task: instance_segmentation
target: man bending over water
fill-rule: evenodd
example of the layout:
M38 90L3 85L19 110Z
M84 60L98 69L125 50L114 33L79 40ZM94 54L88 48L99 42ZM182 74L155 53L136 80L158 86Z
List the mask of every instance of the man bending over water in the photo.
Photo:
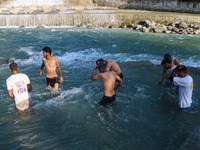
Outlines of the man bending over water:
M123 75L119 66L116 62L110 59L105 60L101 59L98 59L96 62L96 64L100 63L104 63L106 66L106 71L113 71L122 79L123 79ZM118 80L117 81L118 83Z
M113 71L108 71L106 70L106 66L105 64L101 62L102 63L98 63L93 72L91 77L91 81L92 79L93 81L101 79L102 85L103 85L104 95L102 99L99 103L100 104L105 106L109 103L110 103L114 102L116 97L115 93L122 84L123 80ZM100 73L101 74L96 75L96 72L98 68ZM118 83L116 87L115 86L116 78L118 81Z
M40 73L41 77L43 75L42 71L45 66L46 70L46 74L47 86L50 87L54 87L55 90L58 91L59 85L58 80L58 76L56 71L56 67L58 67L58 70L60 74L60 83L63 83L63 78L61 69L59 63L58 58L51 56L51 52L52 52L50 48L49 47L45 47L41 50L43 50L43 56L44 56L42 60L43 62L41 66Z

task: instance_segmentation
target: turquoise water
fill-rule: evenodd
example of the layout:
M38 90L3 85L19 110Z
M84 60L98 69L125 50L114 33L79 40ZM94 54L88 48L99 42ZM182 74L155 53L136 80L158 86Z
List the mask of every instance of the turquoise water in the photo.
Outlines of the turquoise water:
M119 30L94 30L63 28L64 29L54 28L40 30L32 29L0 29L0 98L0 149L61 149L84 150L144 150L175 150L200 149L200 107L199 102L200 90L200 71L199 67L200 61L200 36L177 35L155 34L145 34L133 31ZM162 67L160 63L165 53L169 53L173 56L178 58L180 62L188 67L188 73L194 78L194 85L192 111L189 113L180 112L178 104L178 98L171 95L173 88L165 85L157 85L161 78ZM95 66L95 61L100 58L110 58L118 62L124 75L124 81L117 94L116 102L112 106L106 107L102 107L98 105L103 95L101 81L90 81L91 74ZM27 74L31 81L33 88L31 95L35 105L32 109L21 115L15 108L14 100L8 97L6 86L6 80L11 74L8 69L8 64L7 60L11 57L15 57L21 72ZM53 91L47 88L45 76L40 76L39 72L42 61L42 48L46 46L51 47L53 51L52 55L58 57L64 77L64 82L60 87L60 95L56 95Z

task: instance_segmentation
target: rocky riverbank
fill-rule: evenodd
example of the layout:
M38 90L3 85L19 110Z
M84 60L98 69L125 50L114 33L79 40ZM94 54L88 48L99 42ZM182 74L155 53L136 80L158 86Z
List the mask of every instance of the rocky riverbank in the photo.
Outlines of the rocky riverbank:
M119 25L108 23L105 24L101 27L105 29L112 28L121 28L131 30L138 30L145 33L158 33L175 34L190 34L192 35L197 34L195 35L200 34L200 26L193 24L188 24L185 22L174 22L170 23L167 25L162 24L154 22L155 21L145 20L144 21L140 21L137 25L133 24L125 24ZM100 27L97 25L87 25L81 24L77 26L80 27L86 27L86 25L88 29L95 29Z

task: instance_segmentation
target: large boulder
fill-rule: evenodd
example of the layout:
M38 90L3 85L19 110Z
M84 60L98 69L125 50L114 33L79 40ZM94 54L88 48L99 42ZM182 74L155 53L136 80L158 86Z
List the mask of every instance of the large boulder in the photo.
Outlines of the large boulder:
M40 25L35 28L37 29L41 29L46 28L44 26Z
M105 23L103 26L104 29L106 29L110 28L111 24L112 23Z
M174 27L172 26L167 26L167 28L169 31L173 31Z
M142 32L147 33L149 32L149 28L145 27L142 27Z
M196 30L195 32L194 30L194 34L200 34L200 30Z
M88 28L89 29L96 29L96 26L92 24L93 25L89 25Z
M179 24L179 28L183 28L184 29L188 28L188 25L184 22L180 22Z

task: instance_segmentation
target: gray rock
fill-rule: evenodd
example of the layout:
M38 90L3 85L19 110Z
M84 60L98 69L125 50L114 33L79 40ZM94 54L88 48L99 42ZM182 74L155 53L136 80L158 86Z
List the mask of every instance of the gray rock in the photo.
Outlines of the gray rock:
M164 33L169 34L173 33L172 32L167 30L168 31L164 31Z
M179 33L180 29L179 31L179 28L174 28L173 31L177 33Z
M105 23L103 26L104 29L106 29L110 28L111 24L112 23Z
M89 24L88 29L96 29L96 26L94 25L90 25Z
M35 28L37 29L41 29L46 28L44 26L40 25Z
M188 25L184 22L180 22L179 24L179 28L183 28L184 29L188 28Z
M149 32L149 29L145 27L142 27L142 32L147 33Z
M167 28L169 31L173 31L174 27L172 26L167 26Z
M200 34L200 30L196 30L195 32L194 30L194 34Z
M119 28L119 25L111 25L110 28L115 29Z
M153 27L153 31L156 33L162 33L163 32L162 28L158 27L154 28Z
M141 25L137 25L136 28L136 30L141 30L143 26Z
M26 28L24 27L26 26L22 25L18 28Z

